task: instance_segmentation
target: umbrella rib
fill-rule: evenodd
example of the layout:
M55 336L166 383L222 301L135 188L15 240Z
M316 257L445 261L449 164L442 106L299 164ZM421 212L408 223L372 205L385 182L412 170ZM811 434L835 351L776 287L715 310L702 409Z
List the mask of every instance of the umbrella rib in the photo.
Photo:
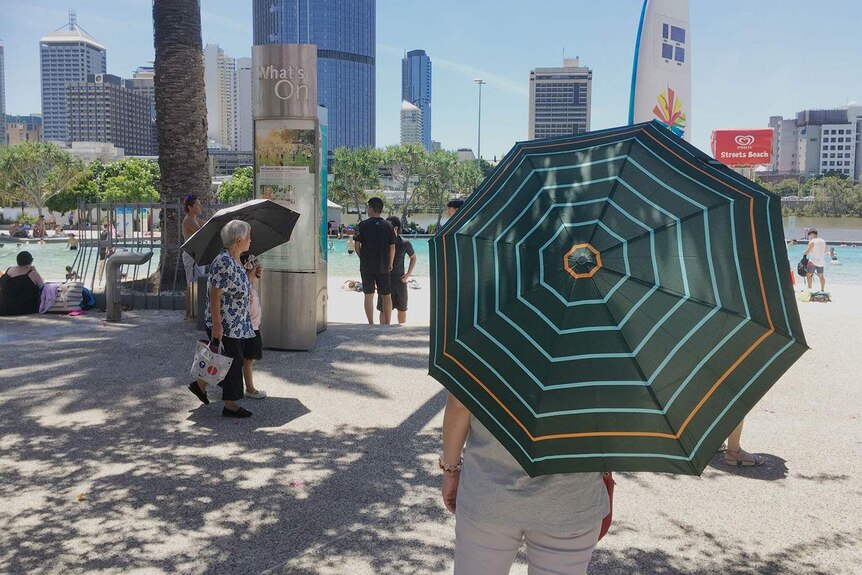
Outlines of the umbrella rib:
M627 339L622 329L617 331L623 344L632 358L632 363L640 376L643 382L648 382L649 378L645 373L640 365L634 352L634 348ZM651 385L645 386L654 404L657 408L662 408L661 402L655 393ZM677 431L668 418L668 414L664 413L662 416L666 423L667 429L674 435ZM615 316L611 308L606 307L608 312L614 321L618 324L623 320Z
M711 309L716 307L716 304L707 301L693 296L684 294L677 291L660 285L656 286L655 284L633 276L628 276L626 279L650 288L656 288L656 290L676 298L685 298L693 303L698 304ZM739 318L747 320L768 330L772 329L770 326L766 325L755 319L723 306L719 306L722 311ZM616 270L605 267L602 271L622 277L626 277L626 275Z
M611 204L606 200L611 200L619 184L619 179L625 167L629 160L629 155L634 144L635 140L631 140L628 144L628 149L625 154L625 158L614 181L610 191L609 192L602 210L597 219L598 222L602 222ZM598 229L597 225L593 230L592 236L588 239L591 245L595 245L594 240Z

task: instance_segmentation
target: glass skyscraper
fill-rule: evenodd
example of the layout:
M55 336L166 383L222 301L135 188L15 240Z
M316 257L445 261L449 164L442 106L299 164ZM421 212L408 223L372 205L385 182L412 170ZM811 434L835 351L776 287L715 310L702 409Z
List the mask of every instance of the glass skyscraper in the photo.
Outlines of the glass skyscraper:
M328 108L329 151L339 147L375 146L375 83L376 0L253 0L253 40L255 45L302 43L316 44L318 49L318 103Z
M412 104L421 110L422 128L420 139L422 145L427 151L431 152L431 105L432 83L432 68L430 59L423 50L413 50L408 52L402 60L402 100Z
M66 87L69 82L85 82L89 75L102 74L106 72L106 49L77 26L74 13L71 13L68 26L45 36L40 41L41 89L43 124L43 136L45 140L67 143L68 139Z

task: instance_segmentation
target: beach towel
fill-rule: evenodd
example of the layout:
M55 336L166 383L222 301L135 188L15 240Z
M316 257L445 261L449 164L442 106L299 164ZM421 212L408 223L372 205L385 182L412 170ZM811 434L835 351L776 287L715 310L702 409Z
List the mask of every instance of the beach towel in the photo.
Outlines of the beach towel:
M59 285L55 301L47 311L49 313L67 313L73 311L81 311L82 297L84 286L83 282L77 281L68 281Z
M56 283L46 283L41 291L39 313L42 314L46 313L55 303L59 290L60 284Z

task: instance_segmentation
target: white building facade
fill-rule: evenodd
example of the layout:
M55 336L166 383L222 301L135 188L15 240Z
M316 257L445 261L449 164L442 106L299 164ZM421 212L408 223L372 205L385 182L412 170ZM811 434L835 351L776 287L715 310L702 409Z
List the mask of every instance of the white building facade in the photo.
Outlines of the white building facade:
M236 138L234 144L234 150L241 151L252 151L253 147L252 91L252 58L237 58L236 63L236 78L235 82L236 90Z
M423 140L424 135L423 126L422 110L415 105L405 100L402 101L400 120L400 142L402 145L407 144L418 144L424 147Z
M224 51L216 44L207 44L204 49L204 74L208 129L207 137L215 143L217 147L233 150L236 139L236 64L235 59L225 55Z
M779 115L770 118L769 125L775 132L773 147L773 161L770 165L769 175L806 178L829 174L843 175L862 182L862 106L849 106L844 108L824 110L806 110L798 113L795 119L785 119Z
M592 70L580 66L579 59L574 59L564 59L563 67L555 68L536 68L530 72L529 83L529 140L578 134L590 131Z
M0 41L0 123L5 124L5 116L6 112L5 105L5 58L4 45L2 41ZM0 134L0 146L2 146L5 140L5 130L3 130L3 134Z
M44 139L65 144L68 140L67 134L68 130L66 88L68 82L85 82L89 75L102 74L106 72L106 48L78 27L75 15L71 13L68 25L41 38L40 45L41 96Z

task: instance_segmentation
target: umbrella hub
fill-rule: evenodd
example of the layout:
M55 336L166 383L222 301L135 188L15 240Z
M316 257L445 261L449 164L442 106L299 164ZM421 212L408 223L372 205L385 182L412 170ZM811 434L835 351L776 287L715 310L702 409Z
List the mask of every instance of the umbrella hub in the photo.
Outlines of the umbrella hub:
M588 278L593 276L602 266L600 252L588 243L581 243L573 246L563 257L563 264L567 272L575 278Z

